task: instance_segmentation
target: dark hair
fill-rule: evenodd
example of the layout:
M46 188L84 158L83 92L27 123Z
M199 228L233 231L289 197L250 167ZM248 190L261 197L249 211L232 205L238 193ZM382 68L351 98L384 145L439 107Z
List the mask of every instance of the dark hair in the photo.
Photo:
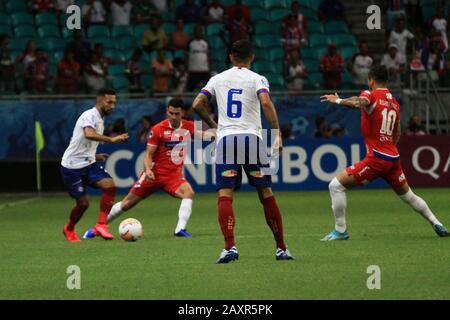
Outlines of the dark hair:
M388 77L388 72L386 67L382 65L376 65L371 68L368 75L368 78L374 80L375 82L380 83L382 84L387 83Z
M110 95L116 95L116 91L114 89L110 88L103 88L99 89L97 93L97 97L101 96Z
M182 99L174 98L172 99L168 102L167 108L168 107L170 106L176 108L180 108L184 109L184 103Z
M235 57L234 58L240 61L245 61L250 58L253 53L252 50L252 46L251 42L245 39L241 39L233 43L231 50L231 54Z

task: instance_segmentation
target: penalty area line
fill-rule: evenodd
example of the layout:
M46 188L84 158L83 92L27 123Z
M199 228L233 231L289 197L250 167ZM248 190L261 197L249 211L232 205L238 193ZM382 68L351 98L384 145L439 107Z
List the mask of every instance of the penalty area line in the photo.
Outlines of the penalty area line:
M7 208L13 207L15 206L29 203L38 199L40 199L40 197L31 197L33 198L29 198L17 201L11 202L4 204L0 205L0 211Z

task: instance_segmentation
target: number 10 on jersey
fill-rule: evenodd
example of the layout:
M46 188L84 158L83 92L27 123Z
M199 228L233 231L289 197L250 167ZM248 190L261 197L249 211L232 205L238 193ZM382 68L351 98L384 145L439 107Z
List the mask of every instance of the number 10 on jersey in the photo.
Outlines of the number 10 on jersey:
M236 96L234 99L232 95L241 95L243 91L242 89L231 89L228 91L227 106L227 116L230 118L240 118L242 115L242 103L240 100L236 100Z

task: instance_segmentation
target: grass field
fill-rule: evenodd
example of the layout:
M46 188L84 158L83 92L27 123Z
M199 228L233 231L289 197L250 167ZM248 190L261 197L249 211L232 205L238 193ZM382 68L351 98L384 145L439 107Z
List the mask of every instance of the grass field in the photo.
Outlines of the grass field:
M67 243L61 232L73 202L66 196L44 197L10 206L10 203L22 199L0 198L1 239L0 244L0 299L278 299L450 299L450 238L439 238L428 223L387 190L357 190L348 193L348 218L350 241L326 242L318 241L334 226L328 192L281 192L277 194L279 205L284 215L285 235L287 243L295 257L295 261L275 261L275 248L271 232L265 223L264 216L255 193L238 193L234 203L236 222L236 237L240 260L226 265L214 264L224 244L217 221L215 194L198 194L194 204L194 211L188 229L195 237L191 239L175 238L171 234L176 223L179 201L162 194L153 196L123 216L138 218L144 226L145 236L138 242L128 243L119 239L110 242L99 238L76 243ZM443 223L450 227L450 189L425 189L415 191L424 197ZM91 197L91 207L77 226L79 235L96 221L98 209L98 198ZM66 286L68 275L65 271L70 264L81 268L81 290L69 290ZM381 269L381 290L369 290L366 286L369 265L378 265ZM117 236L118 220L111 225L112 232Z

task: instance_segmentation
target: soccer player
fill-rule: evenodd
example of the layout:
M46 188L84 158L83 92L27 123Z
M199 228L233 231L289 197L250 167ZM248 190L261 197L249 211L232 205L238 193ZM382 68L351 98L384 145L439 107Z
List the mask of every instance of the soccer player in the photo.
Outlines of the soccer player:
M114 110L116 103L116 92L111 89L100 89L97 94L96 102L96 106L84 112L77 120L70 143L63 156L61 163L61 174L65 185L70 196L75 199L76 205L72 210L68 222L64 225L63 233L69 242L78 242L80 241L74 229L75 226L89 206L89 202L86 189L88 185L95 188L101 188L103 192L100 202L100 212L95 230L105 239L112 239L113 237L109 232L105 223L108 214L114 201L116 192L116 187L112 178L97 161L104 161L108 155L102 154L96 154L97 147L100 142L115 143L123 142L129 138L127 133L114 137L108 137L103 135L104 127L104 117L110 115Z
M108 224L124 212L129 210L135 206L141 201L160 189L162 189L172 196L182 200L179 210L179 219L174 234L175 236L191 238L191 234L186 231L186 226L191 215L194 195L193 189L182 173L185 148L181 147L194 136L194 122L183 120L184 110L184 102L180 99L172 99L168 102L167 111L167 119L152 127L144 159L144 170L127 195L123 200L113 205L107 219ZM96 236L96 228L87 230L83 238L91 238ZM215 135L204 132L202 136L210 138Z
M427 220L433 227L436 233L441 237L448 237L450 234L429 208L426 202L412 191L408 184L402 169L400 158L396 145L400 138L400 105L386 87L388 72L384 66L373 66L368 76L368 85L370 90L365 90L358 96L342 99L336 93L332 95L325 95L321 96L321 102L329 102L361 110L361 127L367 151L365 159L347 168L330 181L329 187L332 203L332 208L335 218L335 228L321 240L323 241L340 240L349 240L345 217L347 204L345 190L354 186L366 184L378 178L382 178L389 183L399 197Z
M216 165L216 174L218 201L218 219L225 241L225 246L216 263L226 263L238 259L239 255L235 244L234 233L235 219L232 205L234 190L240 188L243 168L248 178L250 185L255 186L264 209L266 221L273 233L276 243L276 260L292 260L293 258L284 241L282 217L271 188L271 176L264 173L264 169L267 165L262 157L267 154L262 140L261 107L272 129L280 130L276 110L269 96L269 85L266 78L250 70L251 65L254 59L251 43L246 40L238 40L232 46L230 57L233 67L211 78L207 84L196 97L193 103L193 108L206 123L212 128L217 128ZM208 99L215 95L218 107L218 124L208 115ZM282 147L281 136L277 135L275 144L280 151ZM258 159L254 160L254 155L263 155Z

